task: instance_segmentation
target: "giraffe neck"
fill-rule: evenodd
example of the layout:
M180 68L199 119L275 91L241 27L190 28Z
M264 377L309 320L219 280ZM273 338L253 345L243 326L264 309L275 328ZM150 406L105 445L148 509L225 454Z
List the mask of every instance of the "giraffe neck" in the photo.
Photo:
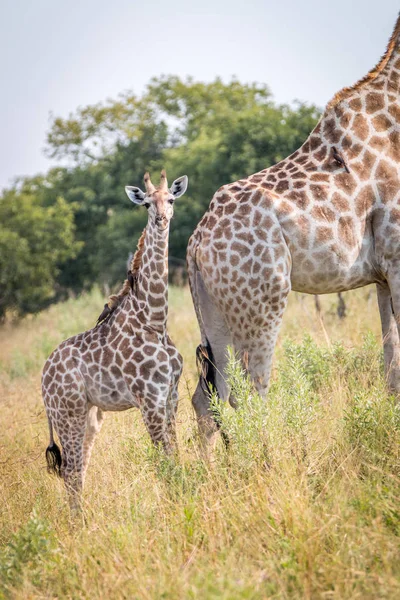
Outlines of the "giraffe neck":
M147 325L160 332L164 332L166 328L168 311L168 253L169 225L164 231L160 231L154 223L149 219L146 230L141 266L138 277L137 288L137 299L145 304L145 319Z
M265 187L278 193L285 192L288 188L288 183L279 179L274 173L281 170L284 165L288 168L288 177L293 178L298 177L294 173L299 166L302 172L298 174L299 180L306 178L321 182L328 181L329 173L338 174L336 184L348 194L356 184L354 177L363 183L373 177L377 160L384 155L397 162L399 158L400 96L400 49L398 55L394 52L386 66L374 80L348 91L345 96L329 104L320 121L300 149L283 161L268 170L272 175ZM293 182L294 194L304 186ZM337 155L345 162L341 165L334 159ZM350 173L345 173L346 165L350 169ZM322 174L317 176L312 175L317 171Z

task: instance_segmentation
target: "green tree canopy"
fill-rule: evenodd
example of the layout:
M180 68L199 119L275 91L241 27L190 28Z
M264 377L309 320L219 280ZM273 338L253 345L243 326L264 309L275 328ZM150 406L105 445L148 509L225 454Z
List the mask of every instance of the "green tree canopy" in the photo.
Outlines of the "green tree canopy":
M0 319L8 308L15 309L19 315L38 311L55 298L57 290L56 278L60 267L66 260L74 256L80 245L74 238L74 228L73 207L60 198L56 198L53 206L43 207L35 196L13 190L4 194L0 202Z

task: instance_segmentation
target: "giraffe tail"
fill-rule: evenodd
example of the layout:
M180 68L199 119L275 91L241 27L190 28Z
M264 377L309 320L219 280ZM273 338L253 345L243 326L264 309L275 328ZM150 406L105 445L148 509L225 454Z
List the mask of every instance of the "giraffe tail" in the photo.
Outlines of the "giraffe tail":
M49 429L50 435L50 441L49 445L46 450L46 457L48 472L56 475L61 477L61 470L62 460L60 448L58 446L54 441L53 432L53 428L52 423L49 417L48 418Z

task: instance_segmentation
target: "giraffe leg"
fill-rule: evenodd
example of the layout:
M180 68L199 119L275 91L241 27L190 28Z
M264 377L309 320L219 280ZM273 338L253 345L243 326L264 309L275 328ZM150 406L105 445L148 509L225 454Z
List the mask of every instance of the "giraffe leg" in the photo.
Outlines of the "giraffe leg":
M153 443L155 446L161 445L167 454L173 454L173 445L172 445L168 434L167 421L167 397L164 397L161 402L157 402L155 408L152 402L151 406L146 400L141 407L141 413L146 427Z
M87 416L86 410L65 419L52 420L61 442L62 448L62 457L61 474L64 480L68 496L69 505L72 513L78 512L81 507L81 497L83 486L83 447L86 428Z
M339 291L338 296L338 303L337 312L338 316L340 319L344 319L346 316L346 306L345 302L341 293Z
M225 376L225 372L228 361L228 356L227 352L228 346L233 346L231 333L222 314L211 300L199 275L198 278L198 298L199 306L202 316L205 333L212 354L209 367L215 371L215 385L220 399L224 401L228 400L230 396L230 388ZM196 413L199 429L201 446L207 457L212 450L216 441L216 434L219 428L213 412L210 408L210 393L201 374L192 399L192 403Z
M60 440L62 449L61 464L61 475L65 484L71 511L75 512L80 509L81 496L83 485L83 465L84 441L87 423L88 405L84 383L78 369L71 369L68 373L69 380L65 387L61 385L62 377L58 372L58 364L56 364L53 383L49 383L48 388L44 390L43 398L48 416Z
M387 283L379 283L377 286L377 295L381 321L384 353L385 375L390 392L396 393L400 393L400 344L398 327L393 311L391 292Z
M178 405L179 396L178 387L183 368L183 359L180 353L178 352L171 339L168 336L166 349L170 359L170 366L172 370L172 382L170 391L167 402L167 433L173 449L177 454L178 451L177 437L176 428L176 416Z
M93 446L96 436L100 431L104 418L104 414L102 410L96 406L92 405L89 405L87 416L86 427L83 445L83 484L85 479L88 466Z
M286 300L283 307L278 310L275 314L271 314L264 328L260 330L252 336L251 340L247 340L244 342L240 340L235 341L235 348L240 349L247 354L247 362L246 369L258 393L265 398L267 394L271 372L273 355L282 319Z
M167 404L167 424L166 424L169 441L174 451L177 452L178 448L177 442L176 423L176 414L177 412L179 395L178 390L178 386L181 372L175 378L173 383L171 389Z

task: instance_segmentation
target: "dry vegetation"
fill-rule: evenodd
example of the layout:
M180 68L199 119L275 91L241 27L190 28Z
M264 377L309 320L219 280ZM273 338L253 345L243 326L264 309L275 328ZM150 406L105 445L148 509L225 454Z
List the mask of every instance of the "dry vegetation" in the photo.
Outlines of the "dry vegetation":
M268 403L254 397L233 359L229 373L241 405L237 413L221 407L222 421L232 440L228 454L219 444L213 469L203 463L198 452L196 426L189 398L195 381L194 348L199 340L188 291L171 290L170 330L185 358L179 415L180 462L172 463L152 448L137 411L108 415L93 452L84 498L86 523L82 528L71 525L62 483L46 473L44 455L48 440L47 424L40 394L40 371L45 358L60 340L93 324L104 302L98 291L55 307L18 325L6 324L0 330L0 506L0 597L9 598L251 599L272 598L400 598L400 450L400 412L386 393L382 373L379 319L373 290L365 289L345 295L349 316L341 323L335 315L336 296L322 297L326 336L314 311L313 298L293 294L281 334Z

